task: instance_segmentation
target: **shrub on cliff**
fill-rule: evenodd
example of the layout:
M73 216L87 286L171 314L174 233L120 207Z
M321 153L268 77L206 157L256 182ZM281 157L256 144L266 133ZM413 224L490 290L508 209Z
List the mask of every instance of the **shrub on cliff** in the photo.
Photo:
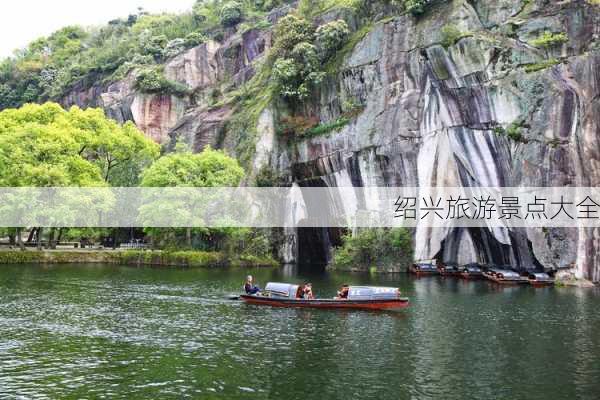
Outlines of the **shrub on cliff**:
M285 97L303 100L309 96L312 88L320 83L323 77L323 72L320 71L321 64L315 46L306 42L301 42L294 47L289 58L278 58L273 66L272 77L280 93Z
M189 93L189 89L184 85L180 83L168 80L159 68L147 68L138 72L134 85L135 89L145 93L157 93L172 94L178 96L183 96Z
M227 27L231 27L237 24L242 21L243 17L243 10L241 5L235 1L231 1L223 5L220 11L220 22L222 26Z
M349 234L342 237L343 242L342 246L335 249L333 265L340 268L359 268L366 269L374 266L383 267L389 266L396 267L402 267L408 265L412 259L413 251L412 239L409 231L404 228L395 228L391 229L379 228L374 228L370 229L361 229L353 235Z
M546 31L535 39L530 42L534 47L548 48L564 43L568 41L568 37L566 33L562 32L558 33L554 33Z
M404 0L404 6L406 10L415 16L422 15L425 11L425 7L428 2L427 0Z
M322 60L325 60L332 56L336 51L343 47L348 38L350 31L344 19L330 22L319 27L316 31L316 45Z
M280 19L274 30L274 42L272 54L277 57L289 57L292 50L298 44L303 42L312 43L314 39L314 28L311 23L300 17L290 14Z

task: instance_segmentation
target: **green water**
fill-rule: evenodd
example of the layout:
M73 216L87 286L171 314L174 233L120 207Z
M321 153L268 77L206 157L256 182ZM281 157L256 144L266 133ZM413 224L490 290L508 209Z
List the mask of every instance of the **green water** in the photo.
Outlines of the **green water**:
M600 292L595 289L554 288L534 289L529 287L499 288L487 282L467 282L437 278L415 279L407 275L381 276L338 274L299 275L292 269L252 270L259 282L312 280L317 295L332 296L337 286L345 282L399 286L411 300L411 307L400 312L379 312L279 309L246 305L223 298L240 287L247 270L195 270L136 268L92 265L84 266L0 266L0 398L116 398L331 399L597 399L600 392Z

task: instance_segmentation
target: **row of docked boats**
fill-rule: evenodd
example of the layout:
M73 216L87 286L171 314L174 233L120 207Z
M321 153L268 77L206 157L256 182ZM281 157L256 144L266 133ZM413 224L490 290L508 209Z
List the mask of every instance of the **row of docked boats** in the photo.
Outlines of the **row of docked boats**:
M468 280L473 280L486 279L499 284L508 285L529 284L536 287L549 286L554 284L554 278L552 274L544 272L517 271L509 266L504 266L500 267L492 266L488 267L477 264L468 264L463 266L439 264L434 260L426 260L415 263L409 267L408 272L418 276L425 276L440 275L446 277L456 277Z

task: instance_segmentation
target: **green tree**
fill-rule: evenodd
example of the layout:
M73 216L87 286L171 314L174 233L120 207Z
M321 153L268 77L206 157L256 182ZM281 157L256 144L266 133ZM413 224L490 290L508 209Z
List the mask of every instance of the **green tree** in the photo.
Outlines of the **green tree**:
M243 20L243 11L242 6L238 3L234 1L230 1L223 5L220 11L220 20L221 24L225 27L229 27L234 26Z
M335 54L336 51L343 47L349 35L350 31L345 21L343 20L335 20L337 21L332 21L321 26L316 30L316 45L319 51L320 56L322 60L326 60Z
M237 161L221 151L214 150L209 147L197 155L188 152L171 154L160 158L143 173L142 186L147 187L232 187L238 186L244 176L244 171ZM152 241L161 243L163 247L171 245L178 246L178 240L185 232L185 240L189 248L192 246L192 232L209 237L220 234L220 230L193 229L189 228L183 229L159 229L150 227L145 230L154 239Z
M131 122L121 125L106 118L102 110L96 109L82 110L73 106L68 112L53 102L40 105L28 104L18 109L10 109L0 112L0 186L9 187L68 187L72 186L93 187L99 186L136 184L138 175L142 169L159 155L159 146L147 139ZM38 232L38 238L41 238L41 228Z

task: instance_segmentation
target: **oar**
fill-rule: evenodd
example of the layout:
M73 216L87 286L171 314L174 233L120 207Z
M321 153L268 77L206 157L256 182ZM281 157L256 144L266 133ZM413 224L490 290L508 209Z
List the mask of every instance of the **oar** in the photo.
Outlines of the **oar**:
M230 300L239 300L240 298L240 296L238 295L231 295L227 296L227 299Z

